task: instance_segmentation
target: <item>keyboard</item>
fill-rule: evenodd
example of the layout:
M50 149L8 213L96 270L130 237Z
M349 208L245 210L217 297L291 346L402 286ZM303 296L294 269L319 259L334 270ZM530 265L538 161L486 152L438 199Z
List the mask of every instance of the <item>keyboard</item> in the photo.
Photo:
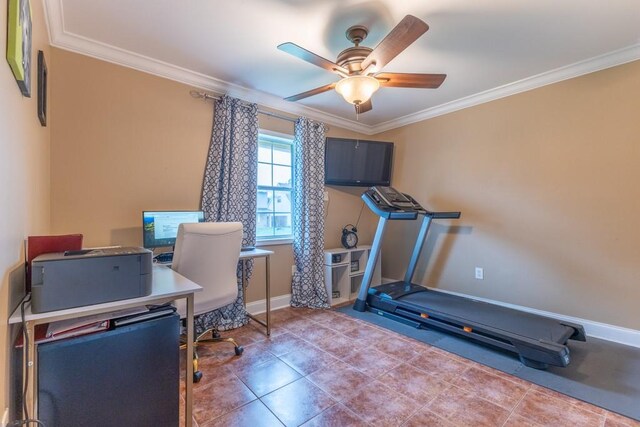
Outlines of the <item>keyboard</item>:
M158 263L167 264L172 262L173 256L173 252L164 252L166 253L161 253L155 256L154 258Z

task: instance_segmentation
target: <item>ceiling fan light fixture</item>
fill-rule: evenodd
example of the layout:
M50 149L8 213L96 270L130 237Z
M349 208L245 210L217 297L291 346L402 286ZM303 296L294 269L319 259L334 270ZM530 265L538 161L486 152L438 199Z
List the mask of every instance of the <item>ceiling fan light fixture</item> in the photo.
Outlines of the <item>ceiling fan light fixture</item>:
M344 78L337 83L335 87L336 91L349 103L356 105L367 102L375 92L379 89L380 85L379 81L372 76L356 75Z

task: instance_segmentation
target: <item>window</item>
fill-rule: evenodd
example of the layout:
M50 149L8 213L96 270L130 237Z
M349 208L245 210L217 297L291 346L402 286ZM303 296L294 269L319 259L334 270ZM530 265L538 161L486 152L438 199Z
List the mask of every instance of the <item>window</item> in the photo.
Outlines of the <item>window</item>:
M258 240L281 239L292 237L292 213L293 209L292 186L293 173L292 168L292 139L268 135L259 133L257 200L257 212L256 227Z

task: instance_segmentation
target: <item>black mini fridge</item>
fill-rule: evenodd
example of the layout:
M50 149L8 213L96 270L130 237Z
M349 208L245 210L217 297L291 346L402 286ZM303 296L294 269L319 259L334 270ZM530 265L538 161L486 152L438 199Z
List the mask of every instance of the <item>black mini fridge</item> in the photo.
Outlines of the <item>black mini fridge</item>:
M179 422L179 315L173 314L163 317L137 322L99 333L38 345L38 417L47 427L96 426L177 426Z

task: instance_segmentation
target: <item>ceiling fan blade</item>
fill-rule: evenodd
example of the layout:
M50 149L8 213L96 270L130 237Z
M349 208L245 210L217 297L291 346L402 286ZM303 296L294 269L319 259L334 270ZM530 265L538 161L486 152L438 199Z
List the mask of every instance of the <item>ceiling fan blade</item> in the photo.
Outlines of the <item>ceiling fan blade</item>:
M356 105L355 104L356 112L357 114L361 114L369 111L372 110L372 104L371 99L366 102Z
M447 75L445 74L430 74L408 73L379 73L374 76L380 81L380 85L386 87L424 88L438 88L444 81Z
M301 93L285 98L285 100L290 101L296 101L315 95L328 91L334 88L336 84L332 83L327 85L326 85Z
M347 70L335 63L317 55L291 42L287 42L277 46L278 49L282 51L290 54L298 58L329 71L339 74L343 76L347 76L349 72Z
M368 74L380 70L388 63L416 40L430 28L426 23L412 15L406 15L400 22L378 45L365 59L361 64L362 70L366 70ZM367 70L372 64L375 68L372 70Z

